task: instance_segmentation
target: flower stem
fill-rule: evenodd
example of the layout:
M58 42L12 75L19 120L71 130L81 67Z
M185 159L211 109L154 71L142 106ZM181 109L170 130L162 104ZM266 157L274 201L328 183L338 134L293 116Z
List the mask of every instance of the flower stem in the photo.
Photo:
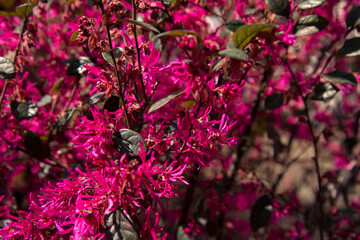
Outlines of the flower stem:
M136 29L136 25L135 23L133 29L135 45L136 50L138 67L140 72L140 81L142 90L143 98L145 101L146 103L148 100L146 94L145 88L142 71L141 63L139 46L137 36ZM132 17L135 22L136 20L136 9L135 0L132 0Z

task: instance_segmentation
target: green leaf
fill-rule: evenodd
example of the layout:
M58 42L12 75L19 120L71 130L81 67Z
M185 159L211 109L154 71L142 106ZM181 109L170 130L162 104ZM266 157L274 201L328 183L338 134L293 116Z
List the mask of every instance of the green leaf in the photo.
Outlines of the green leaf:
M118 21L126 22L129 23L143 27L157 33L161 33L160 32L158 29L151 25L147 23L140 21L129 19L118 19Z
M312 88L312 92L309 95L310 99L314 100L323 101L328 101L332 99L336 94L339 90L337 87L332 84L328 82L322 82L318 84L317 84Z
M31 14L32 10L37 4L37 2L35 1L31 3L26 3L21 5L17 7L16 6L15 12L18 16L27 17Z
M354 7L348 14L345 21L347 25L348 29L350 27L357 27L360 23L360 5Z
M238 28L234 34L233 40L236 47L241 49L245 47L249 42L261 32L267 31L271 31L275 26L268 24L247 24Z
M298 8L303 9L309 9L317 7L324 3L327 0L300 0L297 5Z
M103 51L102 54L103 58L110 64L113 66L115 66L115 62L114 64L110 51ZM121 57L123 53L123 49L119 47L120 48L117 48L113 49L114 56L116 61Z
M155 41L157 39L161 37L170 36L175 36L182 37L186 35L194 35L202 45L203 43L203 41L201 37L196 33L191 31L185 30L171 30L173 31L169 31L158 34L154 36L151 40L151 41Z
M282 106L284 101L284 97L283 93L273 93L266 97L265 102L265 109L273 110L278 108Z
M320 31L326 27L328 25L329 21L325 18L319 15L306 15L308 16L301 17L295 27L295 35L298 36L303 36L316 33Z
M11 79L15 77L15 67L13 63L8 59L4 57L0 57L0 79Z
M177 92L176 92L169 95L159 100L152 105L149 110L149 113L151 113L159 109L163 106L165 105L171 100L184 93L186 91L182 90Z
M56 82L51 89L51 93L58 93L60 92L60 88L61 88L65 79L63 76L62 78L61 78L57 81Z
M325 74L324 77L325 78L331 82L334 83L345 84L349 84L355 86L357 86L357 81L354 75L351 73L344 71L332 71L332 72Z
M249 60L248 57L245 52L239 49L235 48L230 48L232 49L227 49L223 50L218 53L220 56L229 57L233 59L244 61L248 61Z
M15 16L18 14L16 12L12 11L0 11L0 16Z
M357 38L354 38L346 40L341 48L338 52L340 55L350 57L360 55L360 37L355 37Z
M71 41L76 41L78 37L79 33L78 29L77 31L76 31L71 35L70 40Z
M290 14L290 5L288 0L266 0L266 3L271 10L275 13L282 16L288 17Z
M36 115L38 108L37 104L34 102L24 102L26 103L15 101L17 100L12 100L10 103L10 107L11 111L15 118L19 121L21 121L25 119L29 119Z
M237 20L233 19L235 20L230 20L225 23L225 26L230 30L234 32L240 27L245 24L244 22L240 20Z

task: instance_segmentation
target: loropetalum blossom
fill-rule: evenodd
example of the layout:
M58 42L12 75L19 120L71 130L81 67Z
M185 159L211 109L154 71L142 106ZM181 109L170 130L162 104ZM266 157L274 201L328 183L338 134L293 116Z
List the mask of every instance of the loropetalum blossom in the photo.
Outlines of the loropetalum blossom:
M360 157L357 148L360 105L355 82L345 84L327 79L324 74L337 70L349 71L356 60L340 56L338 50L350 30L345 21L348 12L356 5L355 1L327 1L315 8L299 10L298 2L289 2L290 15L279 17L265 1L152 1L142 0L126 1L116 0L60 1L39 1L24 22L22 34L16 28L24 18L14 15L13 10L21 1L9 1L0 17L0 54L15 63L15 78L1 81L0 159L0 220L8 223L0 232L3 239L106 239L114 228L105 219L108 214L121 211L130 217L125 224L132 224L139 239L171 239L182 234L205 239L210 237L249 238L257 236L269 239L314 239L327 233L331 237L358 237L359 232L355 227L359 208L358 199L351 195L358 176L350 160ZM250 61L239 60L230 55L225 57L218 55L219 51L232 48L233 30L229 25L244 24L271 24L274 28L252 35L243 50ZM266 226L256 233L252 233L247 215L251 215L253 203L264 194L271 198L273 212ZM131 129L144 139L145 146L140 143L141 151L134 155L118 152L113 139L114 133L121 129ZM285 173L300 161L299 176L317 176L317 185L310 181L316 201L303 207L299 194L302 180L297 182ZM329 23L322 31L306 36L296 36L299 19L310 14L317 14L328 19ZM316 93L315 85L330 82L340 91L328 102L310 101ZM24 110L11 107L11 100L25 104L32 102L39 106L35 115L16 119L14 112ZM336 191L344 194L344 201L329 197L331 184L338 187ZM162 37L154 39L155 31L149 24L166 34ZM83 67L78 66L79 59L90 59ZM325 226L325 218L335 226L330 229ZM345 174L348 183L345 187L340 184ZM345 207L352 212L347 215L340 210ZM309 227L310 221L323 223ZM301 215L305 210L314 214ZM118 235L123 231L115 226ZM320 170L313 164L320 162ZM266 165L274 165L272 172ZM306 168L306 174L300 174Z

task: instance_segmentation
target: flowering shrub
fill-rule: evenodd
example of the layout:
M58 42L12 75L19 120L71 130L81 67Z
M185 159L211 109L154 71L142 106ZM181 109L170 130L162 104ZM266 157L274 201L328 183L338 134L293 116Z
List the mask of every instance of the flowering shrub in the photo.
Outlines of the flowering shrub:
M308 0L228 1L166 0L158 1L136 0L45 0L21 1L0 1L0 81L1 90L0 147L1 154L0 187L0 236L5 239L283 239L359 239L360 199L358 195L359 150L358 135L360 112L360 96L357 91L360 48L359 26L360 8L356 0Z

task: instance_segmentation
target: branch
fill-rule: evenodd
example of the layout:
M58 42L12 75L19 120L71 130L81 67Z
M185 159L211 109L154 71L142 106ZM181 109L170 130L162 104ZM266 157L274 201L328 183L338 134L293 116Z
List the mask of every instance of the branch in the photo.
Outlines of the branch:
M129 115L127 111L124 95L123 88L122 90L121 78L122 80L124 79L120 72L119 71L116 63L116 59L114 54L113 49L110 31L110 28L109 23L106 23L106 30L109 43L110 50L110 54L112 59L115 64L114 63L115 71L119 88L118 92L120 96L121 104L124 110L127 128L132 129L130 120ZM105 16L105 12L102 0L101 0L98 4L101 10L103 16L104 14Z
M324 203L322 197L322 189L321 178L320 167L318 157L319 156L317 144L317 139L315 136L315 134L312 126L309 112L309 108L307 102L307 97L302 94L300 85L299 84L298 80L295 75L287 61L282 59L282 61L284 64L288 69L293 79L296 86L298 92L301 97L304 104L304 108L306 119L307 124L309 128L312 140L313 147L314 151L314 155L313 159L316 171L317 176L318 188L319 186L318 197L317 195L320 211L320 218L321 218L319 226L320 234L320 239L323 240L324 238L324 208Z

